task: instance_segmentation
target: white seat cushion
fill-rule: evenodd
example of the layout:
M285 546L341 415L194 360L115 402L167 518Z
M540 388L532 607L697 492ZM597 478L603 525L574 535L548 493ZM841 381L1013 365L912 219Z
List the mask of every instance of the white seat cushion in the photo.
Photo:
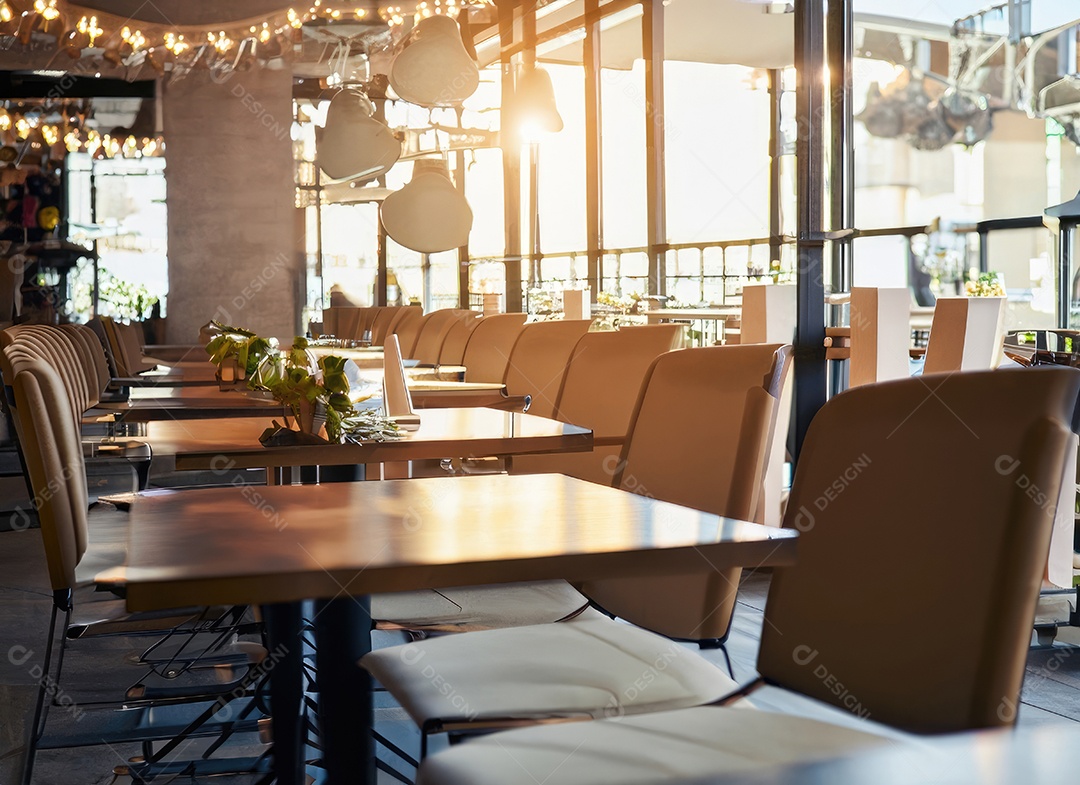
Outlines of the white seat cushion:
M547 782L563 785L643 785L693 779L805 761L821 760L895 742L881 736L802 718L750 709L707 706L617 719L550 725L496 733L450 748L427 759L420 768L417 785L534 785Z
M494 630L437 638L375 651L363 658L362 663L397 699L419 726L431 729L436 723L494 719L600 717L694 706L718 699L738 687L728 676L689 648L663 637L610 619L591 609L569 622Z
M428 591L406 592L372 596L372 614L380 628L418 629L448 631L468 631L554 623L580 613L588 604L588 599L563 580L489 586L462 587Z

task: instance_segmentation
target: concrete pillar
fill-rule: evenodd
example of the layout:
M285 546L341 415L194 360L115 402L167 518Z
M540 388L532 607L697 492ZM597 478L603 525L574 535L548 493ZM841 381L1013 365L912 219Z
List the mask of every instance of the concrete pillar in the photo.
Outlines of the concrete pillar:
M163 128L167 145L169 293L167 303L167 340L171 343L195 342L199 327L213 317L288 342L298 331L303 298L303 269L294 211L294 177L290 134L292 77L288 70L253 69L214 81L206 71L196 71L163 88Z

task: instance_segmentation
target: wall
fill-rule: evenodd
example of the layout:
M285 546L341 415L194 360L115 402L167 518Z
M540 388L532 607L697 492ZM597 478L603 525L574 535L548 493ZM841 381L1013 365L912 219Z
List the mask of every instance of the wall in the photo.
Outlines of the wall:
M291 127L291 76L288 70L254 69L216 81L206 71L198 71L163 87L163 128L167 144L169 281L167 341L188 344L196 340L200 326L214 318L288 341L299 330L303 270L295 219Z

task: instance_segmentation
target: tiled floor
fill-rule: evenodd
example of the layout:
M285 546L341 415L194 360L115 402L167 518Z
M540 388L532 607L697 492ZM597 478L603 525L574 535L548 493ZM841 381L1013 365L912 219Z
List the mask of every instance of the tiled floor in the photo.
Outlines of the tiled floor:
M34 693L35 667L43 647L50 600L39 530L0 532L0 757L0 783L13 783L19 764L18 752ZM1026 724L1080 721L1080 649L1056 648L1052 650L1031 651L1019 722ZM125 654L142 649L137 643L116 639L75 647L68 659L61 684L76 703L119 693L137 677L137 669L122 663ZM140 752L137 743L61 750L42 750L33 781L42 785L77 785L114 782L113 769ZM738 681L748 680L753 674L768 583L767 574L746 575L728 647ZM377 697L379 729L408 750L417 750L418 735L402 711L381 695ZM86 730L85 721L94 715L54 710L50 717L50 731ZM230 750L259 748L252 735L232 743ZM966 645L950 639L947 628L941 631L941 647ZM1066 630L1059 639L1080 641L1080 630ZM722 654L708 650L702 653L723 668ZM380 635L379 646L393 643L396 639ZM226 778L229 782L246 783L253 778ZM191 783L191 778L179 778L174 782Z

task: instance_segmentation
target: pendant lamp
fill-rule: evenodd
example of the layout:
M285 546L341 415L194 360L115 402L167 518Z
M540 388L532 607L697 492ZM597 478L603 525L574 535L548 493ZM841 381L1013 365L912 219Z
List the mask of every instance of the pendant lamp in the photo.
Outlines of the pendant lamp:
M514 121L520 133L526 140L533 141L541 133L557 133L563 129L564 124L557 107L551 77L547 70L540 67L532 67L523 72L517 82L514 95Z
M413 29L392 62L389 77L390 84L400 98L410 103L426 107L440 107L457 105L474 93L479 85L479 72L476 64L465 49L457 22L445 15L434 15L421 20Z
M411 181L401 189L387 196L382 204L380 213L383 226L390 237L402 246L421 253L434 253L454 249L467 243L473 220L473 214L464 196L457 191L450 179L445 159L420 159L415 162Z
M387 126L373 117L374 108L366 96L356 90L342 90L334 96L328 108L324 127L316 130L316 150L318 164L328 177L335 179L371 179L387 172L401 156L401 143Z

